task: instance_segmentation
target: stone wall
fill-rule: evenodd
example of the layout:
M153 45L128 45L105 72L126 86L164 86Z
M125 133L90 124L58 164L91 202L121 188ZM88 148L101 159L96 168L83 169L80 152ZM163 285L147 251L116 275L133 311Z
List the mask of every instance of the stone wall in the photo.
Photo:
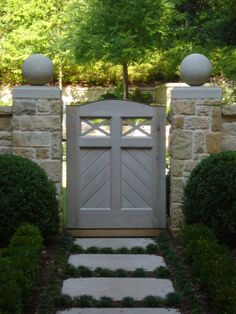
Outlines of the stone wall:
M59 89L55 87L34 86L27 86L23 87L17 87L13 89L12 125L12 153L18 155L28 158L36 162L45 170L48 175L57 186L58 193L60 193L62 176L62 152L61 147L62 135L62 108L61 93Z
M90 87L72 86L68 86L62 89L63 101L65 104L69 104L72 102L87 102L94 101L98 100L101 96L107 92L113 92L114 88L113 86L109 87L104 87L98 86ZM137 87L141 92L147 92L151 94L152 96L155 89L155 87ZM135 90L136 87L131 87L128 89L131 91Z
M171 111L171 126L170 143L171 165L171 202L170 206L171 226L173 231L178 230L182 222L182 199L184 186L193 168L197 165L199 161L210 153L229 150L236 150L236 105L228 106L222 105L221 97L221 89L216 87L190 87L184 84L168 84L155 91L156 102L170 105ZM35 161L44 169L56 185L60 196L62 176L62 151L61 147L62 137L62 109L61 92L57 87L26 86L13 88L13 107L0 107L0 153L12 153L26 157Z
M11 154L12 152L12 107L0 107L0 154Z
M232 150L236 151L236 104L232 104L234 105L227 105L222 106L222 149L223 151Z
M182 204L184 187L189 176L194 167L198 164L201 159L205 157L210 153L220 152L222 144L222 117L221 112L222 108L221 93L221 89L216 87L191 87L184 84L180 85L167 84L166 89L166 93L163 92L163 86L160 91L160 98L158 98L158 91L156 92L157 100L170 104L171 112L170 152L171 159L170 166L170 205L171 227L172 231L178 231L183 219L182 210ZM164 96L166 94L166 100Z
M62 97L64 105L69 104L73 102L87 102L94 101L98 100L101 96L103 94L107 92L113 92L114 88L113 86L107 87L98 86L86 87L81 86L77 85L68 85L68 86L62 88ZM12 98L11 87L9 86L1 86L0 90L0 106L2 105L1 104L6 105L11 105L12 103ZM134 88L138 88L141 92L147 92L153 95L155 88L156 87L130 87L129 90L132 91L136 89Z

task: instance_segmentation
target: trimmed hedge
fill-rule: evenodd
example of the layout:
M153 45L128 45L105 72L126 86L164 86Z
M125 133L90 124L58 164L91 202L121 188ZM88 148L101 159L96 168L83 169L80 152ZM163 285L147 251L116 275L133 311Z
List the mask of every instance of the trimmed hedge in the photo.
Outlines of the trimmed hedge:
M24 306L29 301L32 290L35 284L38 267L39 254L42 247L43 240L38 228L32 225L27 224L19 227L14 234L8 247L4 251L3 256L0 257L0 314L21 314Z
M221 153L213 154L204 159L195 167L190 176L185 189L184 197L183 210L185 218L185 222L188 224L193 224L197 223L206 225L213 230L218 239L222 240L225 244L234 246L236 242L236 152L223 152Z
M56 190L55 186L51 180L49 180L44 170L38 166L35 162L19 156L7 155L0 155L0 246L6 246L10 238L17 227L24 223L30 223L38 226L45 240L48 240L58 232L59 221L58 208L58 202L56 198Z
M182 231L182 236L185 255L193 270L193 275L209 295L211 300L214 313L225 314L229 314L236 313L236 266L230 257L228 249L218 243L212 230L205 226L201 225L194 225L190 226L186 225Z

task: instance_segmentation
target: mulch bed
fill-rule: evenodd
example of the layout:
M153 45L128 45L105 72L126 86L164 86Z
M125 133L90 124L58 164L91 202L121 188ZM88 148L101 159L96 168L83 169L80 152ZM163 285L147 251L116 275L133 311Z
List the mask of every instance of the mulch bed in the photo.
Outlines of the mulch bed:
M38 275L37 281L37 285L33 290L33 292L31 302L24 310L24 314L35 314L39 313L39 310L43 293L48 284L51 273L53 268L54 260L56 250L56 246L55 244L51 244L46 246L45 247L41 254L40 259Z
M178 238L177 237L173 237L172 239L172 243L173 247L177 254L180 258L184 267L184 269L188 276L190 282L194 290L199 303L201 306L204 312L204 314L214 314L210 309L209 300L208 296L205 293L193 278L191 267L186 264L184 260L183 253L183 248ZM183 313L181 314L191 314L191 313L188 309L187 304L186 303L185 307L183 303ZM171 264L170 266L168 265L171 270Z
M31 302L24 310L24 314L38 314L39 312L40 306L44 292L48 285L49 279L53 269L54 259L56 251L56 244L50 244L45 247L41 254L40 258L39 273L37 283L37 285L33 291ZM194 289L197 297L203 309L205 314L215 314L210 310L208 298L193 278L191 270L189 266L185 264L183 256L183 248L178 238L173 238L172 243L173 247L178 255L181 259L183 263L185 270ZM183 302L181 305L181 314L192 314L189 310L187 305ZM231 250L231 255L236 263L236 249ZM168 265L171 272L172 265Z

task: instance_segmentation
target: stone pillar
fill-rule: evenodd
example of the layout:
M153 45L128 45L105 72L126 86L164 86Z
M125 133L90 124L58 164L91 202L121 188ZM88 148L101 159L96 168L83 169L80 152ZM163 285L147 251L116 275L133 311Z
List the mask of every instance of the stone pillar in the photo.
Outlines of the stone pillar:
M205 157L210 153L221 152L221 102L222 96L221 89L217 87L191 87L185 84L168 84L164 93L162 86L161 91L162 102L164 101L163 94L167 95L165 102L170 104L171 112L171 121L170 152L171 157L170 166L170 184L171 188L170 201L170 218L171 228L173 232L177 232L179 229L183 220L182 207L184 187L189 176L194 167ZM156 94L158 101L158 90Z
M59 196L61 191L62 173L62 107L61 92L58 88L49 86L23 86L13 88L13 106L12 129L12 150L13 154L22 156L30 159L36 162L45 170L49 177L56 185Z
M12 152L12 107L0 107L0 154L11 154Z
M236 151L236 104L231 104L233 105L226 105L222 106L222 151L230 151L228 150Z

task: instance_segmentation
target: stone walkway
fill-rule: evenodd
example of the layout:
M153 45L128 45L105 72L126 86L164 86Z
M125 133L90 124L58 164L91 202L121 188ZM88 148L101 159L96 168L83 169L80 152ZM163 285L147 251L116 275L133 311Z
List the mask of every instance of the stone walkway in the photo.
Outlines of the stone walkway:
M87 277L89 278L70 278L63 281L62 293L74 297L78 297L82 295L89 295L98 300L104 296L112 298L115 301L120 301L125 297L132 297L138 301L142 300L149 295L165 298L170 293L175 291L172 283L169 279L149 278L133 278L129 277L119 278ZM162 257L149 254L74 254L69 257L68 263L76 267L81 266L85 266L93 270L99 267L106 268L110 270L123 269L129 271L133 271L138 268L142 268L146 271L152 271L160 266L167 267ZM146 314L180 314L180 311L176 309L158 308L73 308L68 310L58 311L57 314ZM76 243L86 249L92 246L100 248L109 247L116 249L123 247L130 249L137 246L145 248L149 243L156 243L150 239L119 238L109 239L89 238L91 239L76 239Z

